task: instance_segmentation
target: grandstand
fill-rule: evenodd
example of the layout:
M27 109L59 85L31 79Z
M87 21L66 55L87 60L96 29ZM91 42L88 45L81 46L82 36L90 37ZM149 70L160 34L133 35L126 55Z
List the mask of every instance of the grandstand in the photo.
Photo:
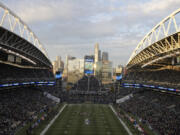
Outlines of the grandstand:
M132 123L136 122L136 127L139 127L140 132L144 134L174 135L179 135L180 131L179 124L180 126L180 116L179 118L180 110L180 96L179 92L180 87L179 83L180 79L179 56L179 47L174 47L174 45L179 45L179 33L178 29L170 34L168 33L164 34L163 38L157 37L155 41L150 41L157 29L161 29L165 23L169 22L174 17L179 13L179 9L164 19L149 32L140 42L137 47L133 52L126 66L126 71L124 74L121 86L123 86L118 93L118 100L117 109L121 117L128 119ZM167 51L162 51L164 46L164 48ZM145 41L149 40L149 42ZM173 21L176 22L176 20Z
M112 103L114 99L114 95L112 93L109 89L107 90L105 89L100 80L93 76L86 76L86 75L81 78L81 79L77 81L69 92L69 96L68 101L71 103L81 103L85 102L100 103L106 104L108 103Z
M78 81L74 86L73 89L75 89L81 91L100 91L102 83L101 85L101 83L98 79L93 76L85 76L87 75L84 76L79 80ZM88 87L89 85L89 89Z
M12 27L8 28L3 26L3 19L0 28L0 135L57 135L61 134L76 135L130 135L134 134L139 135L179 135L180 133L180 73L180 57L179 53L180 35L179 31L169 35L166 32L166 36L156 41L145 47L144 43L152 33L166 21L173 18L179 11L166 18L151 31L138 45L126 66L126 71L123 75L123 79L107 86L103 85L100 80L93 75L85 75L74 84L71 84L71 89L62 89L61 75L58 79L55 79L52 69L52 65L45 50L35 34L31 30L19 17L9 9L0 3L0 7L5 11L3 16L13 16L19 25L20 29L19 35ZM24 36L23 30L30 34Z
M80 103L86 102L97 103L111 103L113 98L113 94L103 89L101 82L93 76L85 76L77 82L70 91L63 91L60 86L55 85L61 85L61 79L55 80L52 70L52 65L45 50L35 34L31 30L17 15L1 3L0 2L0 7L4 12L4 17L1 21L0 32L0 135L27 135L40 134L49 122L58 114L62 104L59 102ZM98 106L93 106L90 104L86 104L90 107L90 111L96 110L97 112L92 115L87 121L94 125L89 130L94 133L94 129L101 128L100 134L109 133L118 134L119 131L126 134L126 132L121 125L119 121L107 105L105 107L98 105L102 108L99 113ZM98 116L103 110L107 111L108 120L103 120L107 123L110 121L114 125L112 128L110 124L104 124L102 119L101 121ZM6 27L4 19L8 19L5 22L10 24L10 27ZM76 124L80 124L77 130L77 134L81 134L78 130L81 126L81 122ZM81 117L76 117L76 122L81 121ZM81 112L84 107L84 104L81 110L73 110L76 111ZM98 126L96 124L96 119L100 122ZM107 126L107 130L103 130L103 126ZM12 22L14 22L13 27L12 29ZM71 116L71 113L66 114ZM115 120L110 120L112 117ZM84 128L83 135L86 128Z
M118 105L118 107L122 109L129 114L133 114L136 117L144 124L145 124L158 134L170 134L175 135L179 133L180 129L178 125L180 124L180 119L179 114L180 110L179 109L180 105L179 96L175 95L158 92L150 90L145 90L138 93L133 94L133 97L126 101Z
M53 108L57 107L56 96L57 92L53 89L55 84L55 79L52 70L52 65L47 55L40 42L36 36L31 30L18 16L5 6L1 2L0 5L1 11L4 10L4 17L1 21L0 32L0 135L12 135L17 134L23 130L28 129L21 134L27 133L27 134L31 133L32 129L36 127L44 120L48 119L56 114L57 109ZM7 25L9 21L14 22L13 29ZM21 30L18 34L17 29ZM25 36L26 33L30 36ZM10 19L14 19L13 21Z

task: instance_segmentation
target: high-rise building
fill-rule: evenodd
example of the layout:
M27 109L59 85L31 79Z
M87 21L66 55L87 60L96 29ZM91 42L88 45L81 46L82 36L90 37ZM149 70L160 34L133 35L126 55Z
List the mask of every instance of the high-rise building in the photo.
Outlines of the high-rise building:
M53 73L55 74L58 68L57 62L55 61L54 60L52 64L53 66Z
M96 62L94 65L94 75L99 79L101 79L102 65L102 61L98 61L100 62Z
M61 71L61 73L64 69L64 62L62 61L60 56L56 56L56 59L53 63L53 72L56 73L57 71Z
M98 60L101 61L101 50L99 50L98 56Z
M73 57L69 55L67 55L66 58L66 63L64 75L65 73L67 77L68 72L69 60L77 59L75 58L77 57Z
M123 66L121 65L119 65L115 68L116 74L122 74L123 68Z
M108 52L102 52L102 59L103 63L104 61L108 61Z
M102 73L101 77L102 83L106 84L107 83L111 83L112 81L112 62L108 61L103 61L102 64L102 68L101 75Z
M95 59L95 63L99 61L99 44L97 42L95 45L95 54L94 52Z
M58 68L58 71L60 68L60 70L64 69L64 63L61 58L60 56L56 56L56 60Z
M77 59L70 59L68 62L68 72L71 73L73 72L84 73L84 59L80 59L76 58Z
M84 74L84 59L79 59L74 57L68 56L66 66L66 73L64 73L68 79L68 82L70 82L74 83L81 78Z
M118 75L119 76L122 74L123 70L123 66L122 65L118 65L117 67L113 69L113 79L116 80Z
M94 57L95 55L94 66L94 74L97 78L98 77L100 76L101 66L102 65L101 62L102 64L101 59L101 50L99 50L99 44L97 44L99 43L95 44L95 50Z

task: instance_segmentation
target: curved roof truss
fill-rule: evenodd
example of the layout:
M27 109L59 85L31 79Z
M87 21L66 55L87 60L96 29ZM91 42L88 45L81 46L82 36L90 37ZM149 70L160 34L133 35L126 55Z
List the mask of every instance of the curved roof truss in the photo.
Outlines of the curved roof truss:
M149 33L146 34L144 38L140 41L130 57L128 61L127 66L133 59L133 58L137 56L137 54L138 54L146 48L156 42L162 39L171 35L180 31L180 25L177 24L180 24L180 21L177 19L180 15L180 8L178 9L165 18L160 22L153 28L151 29Z
M20 17L19 17L12 11L7 7L0 2L0 16L1 14L0 21L0 27L3 27L18 35L31 43L35 46L39 48L48 59L48 55L45 49L41 43L38 38L35 34L28 26L25 22L22 21Z

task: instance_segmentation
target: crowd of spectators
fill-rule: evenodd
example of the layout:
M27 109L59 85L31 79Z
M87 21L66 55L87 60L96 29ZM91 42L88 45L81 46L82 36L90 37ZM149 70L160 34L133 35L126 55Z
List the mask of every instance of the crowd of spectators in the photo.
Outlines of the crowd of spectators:
M47 69L37 69L25 68L21 68L5 64L0 63L0 84L3 84L9 82L7 83L14 82L23 82L28 81L49 80L53 80L54 78L54 76L52 72Z
M76 103L80 103L84 102L89 101L93 103L101 103L105 104L106 103L112 103L114 99L114 95L108 88L108 90L104 88L104 86L100 83L102 82L95 77L93 76L83 76L72 88L68 93L67 101L70 102Z
M32 87L33 88L29 87L24 88L19 88L7 90L2 90L0 93L0 135L14 135L15 132L22 127L26 125L27 122L31 122L35 119L37 119L39 113L42 112L46 112L54 106L55 106L55 103L54 102L43 95L43 91L41 91L37 89Z
M28 128L26 130L26 135L33 135L37 133L35 132L36 128L38 128L42 123L46 121L46 122L54 118L54 116L58 114L58 108L61 106L55 106L54 108L50 107L47 107L40 110L40 117L33 117L33 119L30 119L30 124Z
M114 98L113 94L109 92L91 93L76 93L78 92L74 93L75 92L71 93L73 92L69 93L67 101L71 103L80 103L87 102L98 103L103 104L112 103Z
M53 107L54 108L55 107L57 103L45 95L44 94L45 91L51 93L52 95L59 96L59 94L56 89L52 86L48 86L46 87L38 85L36 88L35 85L13 85L15 86L1 87L0 94L0 135L14 135L18 130L27 125L27 123L30 123L30 127L27 131L28 134L31 134L33 128L37 126L41 121L50 117L48 116L54 113L50 113ZM40 82L44 81L48 82L51 81L55 81L55 79L53 73L50 69L44 68L27 68L22 66L23 64L20 66L15 66L13 63L11 64L0 63L0 85L3 86L3 84L19 84L29 82ZM41 114L42 118L38 118L39 114Z
M138 118L141 123L146 124L156 132L161 135L179 135L180 131L180 126L179 128L180 122L180 96L176 93L168 93L160 91L153 91L152 89L146 88L138 88L140 89L132 88L121 88L119 93L118 98L122 98L130 93L134 96L123 102L118 104L119 109L121 109L130 114ZM123 83L134 83L152 85L158 86L162 86L168 88L174 88L179 89L180 87L180 72L177 70L168 69L165 69L161 70L152 70L154 71L146 70L136 70L129 72L125 75L123 79Z
M62 93L63 93L61 88L60 87L56 87L56 85L52 86L50 86L42 87L44 86L40 87L39 88L39 89L49 93L54 96L57 97L61 98L62 97Z
M76 83L72 89L76 90L85 91L99 91L101 87L101 83L98 79L93 76L83 76L80 80L79 79L77 83Z
M117 99L121 98L129 94L133 93L138 91L139 90L134 91L136 90L133 88L121 88L123 87L119 88L119 90L115 89L117 90L116 95Z
M164 69L165 70L150 71L146 70L142 71L138 71L134 72L136 71L129 72L124 76L123 81L126 82L140 83L147 84L152 84L159 85L163 86L176 88L180 88L180 83L179 85L180 79L180 72L176 70Z
M148 90L147 89L142 91L134 93L132 98L129 99L122 103L118 104L118 107L122 109L126 112L138 117L141 122L148 125L155 131L161 135L179 135L180 131L180 105L180 98L178 95L170 94Z

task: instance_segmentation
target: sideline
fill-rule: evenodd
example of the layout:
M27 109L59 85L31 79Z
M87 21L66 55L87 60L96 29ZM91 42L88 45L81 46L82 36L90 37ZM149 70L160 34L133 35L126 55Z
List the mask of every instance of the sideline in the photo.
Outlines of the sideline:
M50 122L46 127L40 134L41 135L45 135L45 134L50 127L59 116L64 109L67 105L68 104L65 104L58 113Z
M129 135L134 135L132 133L123 121L118 115L116 111L114 109L112 105L109 105L109 106L114 113L117 117L123 126L125 130L126 130Z

